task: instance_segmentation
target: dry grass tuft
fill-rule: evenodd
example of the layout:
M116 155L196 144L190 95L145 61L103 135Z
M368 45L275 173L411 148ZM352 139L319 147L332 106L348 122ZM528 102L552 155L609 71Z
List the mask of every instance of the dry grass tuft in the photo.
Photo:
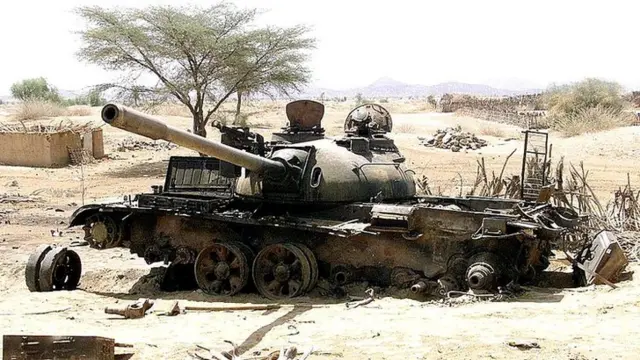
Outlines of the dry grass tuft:
M67 116L89 116L92 114L91 107L82 105L77 105L75 106L71 106L67 108L65 112Z
M39 101L27 101L18 105L15 112L12 116L15 120L23 121L26 120L35 120L50 117L56 117L65 115L65 108L54 103Z
M506 136L505 132L501 129L499 127L487 125L479 129L479 133L482 135L495 137L500 138L502 138Z
M44 101L28 101L19 104L16 108L12 115L13 119L18 121L33 120L64 116L88 116L92 114L91 107L78 105L66 108L56 103Z
M417 132L416 128L412 125L410 124L404 123L396 126L393 130L393 132L398 133L405 133L410 134L415 133Z
M633 114L622 111L619 111L598 106L599 107L587 108L583 109L573 114L562 116L556 116L551 119L553 129L558 131L566 137L570 137L584 134L604 131L620 127L629 126L633 124L635 120Z
M166 116L187 117L191 117L193 116L185 105L181 104L167 102L160 104L156 105L144 110L153 115Z
M378 101L371 101L381 105L391 113L398 113L409 114L429 112L435 112L435 107L431 104L425 101L416 101L388 100L390 101L385 103L381 103Z

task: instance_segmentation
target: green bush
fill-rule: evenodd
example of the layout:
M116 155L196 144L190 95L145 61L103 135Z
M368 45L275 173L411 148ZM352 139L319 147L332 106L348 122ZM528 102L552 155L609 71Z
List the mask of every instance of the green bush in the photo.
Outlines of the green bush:
M596 132L629 125L629 114L624 111L629 104L624 100L622 86L614 82L609 82L593 78L589 78L579 82L567 85L551 87L544 95L544 101L548 110L548 120L552 129L559 131L567 136L573 136L585 133Z
M555 115L563 115L576 114L585 109L600 107L614 111L620 111L625 108L626 104L623 98L623 90L622 86L614 82L609 82L593 78L589 78L580 82L572 84L560 86L554 86L549 89L545 96L548 110Z
M90 90L87 94L76 97L71 99L67 99L63 101L66 106L81 105L86 105L94 107L100 106L104 106L106 104L106 100L101 96L101 92L97 90Z
M22 101L48 101L58 103L62 101L57 89L49 84L44 77L26 79L13 84L10 90L13 97Z

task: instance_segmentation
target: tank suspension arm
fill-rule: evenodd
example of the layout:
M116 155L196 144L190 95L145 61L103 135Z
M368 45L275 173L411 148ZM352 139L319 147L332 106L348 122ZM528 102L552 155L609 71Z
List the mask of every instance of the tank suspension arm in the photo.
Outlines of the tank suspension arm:
M162 139L176 144L245 168L258 173L269 172L269 175L280 176L285 175L287 167L285 163L269 159L222 144L171 126L156 118L120 104L111 103L104 106L101 112L102 121L116 127L155 140Z

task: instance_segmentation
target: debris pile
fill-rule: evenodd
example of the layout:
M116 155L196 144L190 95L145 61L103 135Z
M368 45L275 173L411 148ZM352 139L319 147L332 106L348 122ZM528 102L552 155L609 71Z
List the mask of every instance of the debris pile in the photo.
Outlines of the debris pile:
M447 128L443 130L438 130L434 135L426 137L418 137L422 145L429 147L435 147L445 149L449 149L454 152L458 152L462 150L475 150L487 146L486 140L480 139L471 133L462 131L460 126L453 128Z
M116 151L121 152L129 151L150 150L158 151L167 150L171 150L178 147L177 145L164 141L153 141L135 140L129 137L117 144Z
M27 125L23 122L17 123L4 123L0 122L0 132L5 133L57 133L70 131L77 133L86 133L91 131L96 128L93 123L75 123L69 120L63 120L57 123L51 122L48 124L33 124Z
M33 202L40 201L41 199L37 197L28 196L24 196L17 194L18 195L3 194L5 193L1 194L0 195L0 203L6 203L15 204L20 203Z

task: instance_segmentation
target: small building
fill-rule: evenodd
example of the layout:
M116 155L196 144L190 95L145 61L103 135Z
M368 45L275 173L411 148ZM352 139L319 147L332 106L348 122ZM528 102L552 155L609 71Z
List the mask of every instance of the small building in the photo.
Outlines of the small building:
M87 126L67 127L57 127L37 125L26 127L19 125L9 127L5 126L0 129L0 165L56 168L84 162L90 158L103 158L104 152L102 129L98 128L93 129Z

